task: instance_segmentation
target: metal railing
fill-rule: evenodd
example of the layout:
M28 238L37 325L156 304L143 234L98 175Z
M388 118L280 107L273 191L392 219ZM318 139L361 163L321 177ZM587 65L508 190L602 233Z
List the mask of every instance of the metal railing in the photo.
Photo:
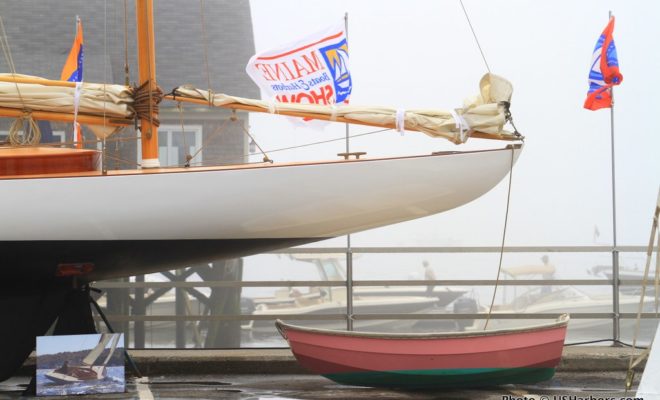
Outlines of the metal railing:
M327 320L332 321L345 321L348 329L352 329L352 322L357 321L380 320L476 320L486 318L487 313L454 313L432 312L419 314L391 313L358 313L351 310L354 287L397 286L422 286L432 285L468 287L509 286L611 286L613 291L611 312L589 312L571 313L571 319L603 319L612 321L613 333L610 339L616 342L620 339L619 322L623 319L637 318L637 313L624 313L620 311L618 293L621 287L640 286L644 281L640 279L622 280L617 276L617 270L613 269L612 279L544 279L488 280L479 279L405 280L352 280L352 274L342 281L302 280L270 281L189 281L153 282L138 279L134 282L120 281L97 282L94 286L100 289L121 289L133 291L135 295L144 296L146 289L162 290L174 288L178 297L185 290L194 291L198 288L235 288L316 287L320 288L337 287L346 288L347 304L343 313L316 314L303 315L292 313L262 315L248 314L188 315L183 308L179 307L176 315L135 315L111 313L107 315L110 321L135 324L136 333L144 334L140 327L145 322L173 322L179 325L192 322L227 321L239 321L243 322L282 319L301 321ZM313 247L283 249L269 254L346 254L346 264L352 264L354 254L394 254L499 253L500 247ZM645 253L648 246L620 246L616 248L609 246L512 246L503 248L505 253L611 253L618 263L620 253ZM562 313L550 313L498 312L490 315L490 319L555 319ZM644 312L640 317L646 319L658 317L655 312ZM177 336L177 345L186 342Z

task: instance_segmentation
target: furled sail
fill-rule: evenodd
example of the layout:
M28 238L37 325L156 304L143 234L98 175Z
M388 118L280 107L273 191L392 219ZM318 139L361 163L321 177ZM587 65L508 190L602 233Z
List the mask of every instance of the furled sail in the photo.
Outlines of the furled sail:
M0 108L4 110L17 110L25 114L35 113L35 117L40 112L54 113L62 115L73 115L75 111L74 106L77 96L79 121L91 127L95 134L100 137L106 137L115 130L115 126L109 126L102 130L104 124L85 123L84 116L90 116L118 120L118 125L130 124L134 114L132 89L121 85L86 83L81 84L77 90L75 84L66 86L66 82L52 81L43 78L14 74L0 74Z
M241 105L252 111L258 111L328 120L419 131L433 137L443 137L457 144L464 143L473 132L490 135L499 139L518 139L518 136L503 130L513 89L509 81L496 75L488 73L480 80L480 94L464 101L463 107L452 110L420 109L399 110L388 107L343 105L329 106L306 104L274 102L237 97L184 86L176 88L174 92L174 100L194 100L211 104L215 106L229 108L242 108Z

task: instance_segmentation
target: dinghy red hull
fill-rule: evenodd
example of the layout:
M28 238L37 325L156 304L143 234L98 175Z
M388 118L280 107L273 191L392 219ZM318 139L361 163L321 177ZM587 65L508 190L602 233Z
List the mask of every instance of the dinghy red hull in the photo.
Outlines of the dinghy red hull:
M303 328L277 322L278 329L288 341L295 356L301 365L339 383L363 386L398 387L479 387L513 383L533 383L551 378L561 358L568 320L568 316L562 316L557 322L528 328L490 331L437 334L385 334L335 331Z

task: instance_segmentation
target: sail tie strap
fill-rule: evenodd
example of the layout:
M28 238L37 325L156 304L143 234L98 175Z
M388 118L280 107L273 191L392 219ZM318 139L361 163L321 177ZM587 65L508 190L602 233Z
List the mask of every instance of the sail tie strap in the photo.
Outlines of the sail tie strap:
M276 102L272 100L268 102L268 107L269 113L274 114L278 113L277 112Z
M455 122L456 129L459 133L460 141L461 143L465 142L467 138L467 134L471 129L469 125L465 119L459 113L454 110L450 110L451 115Z
M336 121L337 113L337 107L334 103L330 105L331 109L330 121Z
M405 109L397 109L396 112L395 121L395 125L396 131L400 133L403 136L405 129L405 113L406 113Z

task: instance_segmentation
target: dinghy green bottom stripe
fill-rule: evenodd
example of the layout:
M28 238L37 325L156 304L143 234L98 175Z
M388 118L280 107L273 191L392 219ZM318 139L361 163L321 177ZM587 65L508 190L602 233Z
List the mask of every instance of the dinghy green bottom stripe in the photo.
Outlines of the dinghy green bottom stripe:
M555 368L468 368L464 369L409 370L369 372L353 372L328 374L322 375L341 384L376 387L437 388L462 388L491 386L514 383L534 383L550 379L554 374Z

